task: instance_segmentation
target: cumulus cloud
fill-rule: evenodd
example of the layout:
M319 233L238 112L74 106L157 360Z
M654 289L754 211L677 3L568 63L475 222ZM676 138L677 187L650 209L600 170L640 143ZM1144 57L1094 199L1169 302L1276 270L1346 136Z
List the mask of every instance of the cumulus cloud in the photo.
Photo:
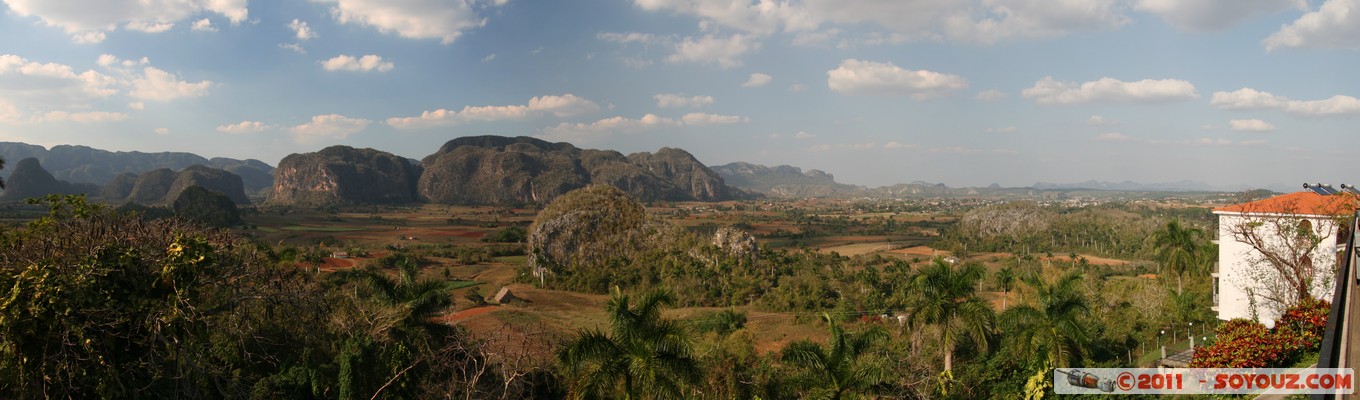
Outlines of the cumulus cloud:
M772 82L772 78L770 75L762 73L751 73L747 81L740 86L745 87L759 87L764 86Z
M1327 99L1306 101L1296 100L1249 88L1243 88L1232 92L1215 92L1212 97L1210 105L1216 108L1230 110L1252 110L1273 109L1282 111L1292 115L1304 117L1325 117L1360 114L1360 99L1351 96L1341 95L1336 95Z
M422 112L421 116L411 117L395 117L387 119L386 124L399 129L414 129L445 126L451 126L474 121L493 121L523 119L534 115L551 114L560 117L576 116L596 112L601 108L592 101L570 94L548 95L531 98L526 105L486 106L466 106L459 110L440 109Z
M530 99L528 106L528 110L551 113L559 117L567 117L593 113L601 109L597 104L589 100L570 94L565 94L560 96L552 95L541 96Z
M1021 91L1024 97L1033 99L1040 104L1076 104L1097 102L1148 103L1166 102L1199 98L1192 83L1183 80L1169 79L1154 80L1148 79L1132 82L1126 82L1107 77L1098 80L1081 83L1059 81L1051 77L1044 77L1032 87Z
M705 126L709 125L743 123L750 120L745 117L702 113L689 113L678 119L664 117L649 113L637 119L618 116L601 119L591 123L561 123L555 126L545 128L538 137L548 140L573 141L587 141L594 140L616 133L634 133L662 127Z
M999 90L994 89L990 89L985 91L979 92L976 96L977 99L986 102L994 102L1002 100L1006 97L1006 93Z
M909 95L918 100L922 100L942 96L952 92L966 88L968 84L964 78L954 75L922 70L912 70L904 69L893 64L847 59L836 68L827 72L829 89L839 93L853 95L887 95L898 96Z
M217 28L214 27L209 19L205 18L193 22L191 26L191 31L198 32L216 32Z
M813 134L802 131L798 131L794 136L795 139L802 140L810 139L815 137L815 135Z
M703 107L711 105L715 102L713 96L686 96L683 94L674 94L668 93L666 94L657 94L653 96L659 107L665 108L682 107Z
M628 32L601 32L597 34L597 39L605 41L626 44L632 43L651 44L663 43L670 41L650 33Z
M643 9L651 11L669 11L679 14L694 15L721 25L763 35L784 31L801 31L813 29L819 24L819 18L814 15L812 9L786 1L764 0L735 2L720 0L635 0L634 4Z
M1326 0L1317 10L1306 13L1291 23L1283 26L1279 30L1268 37L1262 43L1269 52L1286 48L1329 48L1360 49L1360 0Z
M1095 140L1102 141L1115 141L1120 142L1125 141L1129 141L1133 140L1133 138L1124 134L1115 132L1110 132L1108 133L1104 133L1097 136Z
M122 113L97 111L87 112L78 112L52 111L44 114L40 119L45 122L50 121L69 121L83 123L88 123L118 121L126 119L127 115Z
M133 98L156 101L167 101L182 98L200 97L207 94L208 89L215 84L211 81L189 82L181 80L176 75L153 67L148 66L143 69L143 75L132 81L132 89L128 94Z
M289 50L299 54L305 54L306 52L304 48L300 44L294 43L280 43L278 46L281 48Z
M960 41L989 44L1009 40L1029 38L1045 38L1061 36L1076 32L1094 32L1117 29L1132 21L1120 12L1121 5L1114 0L983 0L981 6L969 13L956 12L944 17L944 30L949 37Z
M439 109L431 111L423 111L419 117L394 117L387 119L386 123L394 128L403 129L414 129L456 125L476 121L492 121L518 119L526 118L529 114L529 107L521 105L511 105L509 106L466 106L460 110Z
M365 119L351 118L337 114L315 115L310 122L291 127L289 130L298 142L308 143L320 140L328 140L343 139L351 135L362 131L372 122Z
M287 26L294 31L296 39L300 41L304 41L318 37L316 33L311 30L307 22L297 19L293 19Z
M1226 29L1252 18L1276 13L1290 8L1307 9L1307 0L1202 0L1192 1L1170 0L1138 0L1134 5L1134 9L1157 15L1175 28L1187 31L1217 31Z
M134 21L124 25L124 28L128 30L137 31L147 33L161 33L169 30L173 28L175 24L166 22L156 22Z
M224 16L234 24L244 21L248 17L247 0L164 0L154 1L132 0L72 0L62 1L40 0L4 0L10 11L22 17L36 17L46 25L60 28L72 35L73 42L82 43L97 43L104 40L106 32L116 30L120 25L125 29L152 33L168 31L177 22L206 13L214 13Z
M384 33L394 33L402 37L413 39L438 39L444 44L451 44L466 31L484 26L488 22L473 8L474 4L480 5L486 3L467 1L422 0L410 0L398 2L383 0L321 0L333 3L332 14L339 22L371 26ZM504 4L504 0L490 3L497 6Z
M325 70L330 71L349 71L368 72L372 71L385 72L392 70L395 66L393 62L385 61L381 56L373 55L365 55L357 58L349 55L340 55L320 62Z
M1088 118L1087 123L1090 125L1104 125L1110 122L1102 116L1098 115L1093 115Z
M152 131L158 135L166 135L170 134L170 130L167 128L161 127L153 129L155 130Z
M1233 131L1248 132L1269 132L1275 130L1275 126L1265 121L1258 119L1235 119L1229 121L1229 126Z
M682 125L701 126L707 125L730 124L749 122L749 118L740 116L724 115L704 113L688 113L681 117L680 121Z
M760 47L760 42L750 35L735 34L727 37L720 37L710 34L699 38L688 37L674 46L675 52L666 59L671 62L690 62L712 64L716 64L723 68L733 68L743 65L740 57Z
M216 128L217 132L238 134L247 133L258 133L275 128L258 121L251 121L247 120L235 124L221 125Z
M80 72L70 66L57 63L45 63L33 61L14 55L2 54L0 58L0 98L7 97L14 100L19 100L26 104L38 104L52 106L65 106L82 105L93 99L106 98L118 92L119 81L113 77L91 70ZM101 62L116 62L116 57L111 61L101 56Z

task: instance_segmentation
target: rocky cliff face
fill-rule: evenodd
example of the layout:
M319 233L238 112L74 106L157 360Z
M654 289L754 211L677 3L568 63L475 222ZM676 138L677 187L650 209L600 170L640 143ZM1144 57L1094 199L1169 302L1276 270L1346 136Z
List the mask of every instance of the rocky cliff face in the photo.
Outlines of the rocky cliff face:
M169 204L179 197L180 193L190 186L199 186L205 189L223 194L237 204L251 204L245 193L241 177L225 170L213 168L201 165L194 165L177 172L169 188L162 198L162 202Z
M44 196L50 194L88 194L98 189L89 185L76 185L57 179L41 165L38 159L30 157L22 159L14 165L12 172L5 182L4 194L0 194L0 200L7 201L20 201L28 198Z
M770 167L742 162L736 162L711 168L726 181L736 187L758 193L783 197L828 197L854 195L865 189L859 187L835 182L833 175L817 170L809 170L805 172L801 168L785 165Z
M274 187L269 199L270 204L327 205L381 203L402 203L416 201L416 181L420 175L420 168L411 164L405 159L389 153L371 149L358 149L346 146L332 146L315 153L293 154L285 157L274 171Z
M502 205L545 204L566 192L592 184L605 184L616 187L643 201L666 200L726 200L740 193L726 186L718 175L708 169L683 150L664 148L656 153L636 153L626 157L615 151L583 150L566 143L552 143L528 137L479 136L460 138L448 142L438 151L421 161L424 171L418 183L418 192L421 198L437 203L454 204L497 204Z
M244 191L241 177L224 170L200 165L193 165L176 172L166 168L152 170L133 177L121 174L105 186L101 191L106 199L114 201L123 200L140 204L161 205L171 204L183 190L191 186L199 186L211 191L221 193L237 204L251 204ZM129 180L131 180L130 188L124 189ZM126 193L122 198L116 196Z

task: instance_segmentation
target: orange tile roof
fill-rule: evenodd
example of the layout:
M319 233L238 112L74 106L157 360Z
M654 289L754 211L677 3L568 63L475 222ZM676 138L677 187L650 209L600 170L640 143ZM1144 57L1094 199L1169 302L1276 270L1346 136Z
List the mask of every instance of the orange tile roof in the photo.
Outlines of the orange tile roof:
M1312 192L1296 192L1288 194L1251 202L1226 206L1214 209L1215 212L1259 213L1280 214L1321 215L1329 216L1350 214L1360 207L1360 200L1354 194L1344 193L1333 195L1322 195Z

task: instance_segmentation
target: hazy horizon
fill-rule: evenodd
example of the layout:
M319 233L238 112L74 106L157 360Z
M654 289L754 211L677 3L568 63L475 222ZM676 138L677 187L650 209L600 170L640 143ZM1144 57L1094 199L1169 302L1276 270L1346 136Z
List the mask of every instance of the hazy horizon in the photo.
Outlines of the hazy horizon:
M843 183L872 186L918 181L941 182L954 187L1098 181L1151 183L1197 181L1217 186L1297 187L1294 182L1350 183L1343 149L1360 111L1360 81L1354 78L1360 32L1360 0L1262 0L1256 1L1086 0L1057 3L1031 0L853 1L596 0L561 2L416 0L394 4L372 0L162 0L150 6L137 1L3 0L0 31L0 140L45 145L76 144L117 151L186 151L209 157L256 158L275 166L288 153L315 151L333 144L375 148L419 160L455 137L481 135L531 136L627 153L681 147L709 166L738 161L824 170Z

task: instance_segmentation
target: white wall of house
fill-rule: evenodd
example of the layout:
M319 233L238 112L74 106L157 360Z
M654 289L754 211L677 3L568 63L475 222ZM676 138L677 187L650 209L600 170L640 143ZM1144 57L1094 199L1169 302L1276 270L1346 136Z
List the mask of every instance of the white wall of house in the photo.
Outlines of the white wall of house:
M1260 256L1250 245L1234 240L1230 229L1252 220L1259 220L1272 217L1267 215L1216 211L1219 217L1219 268L1215 278L1218 302L1214 305L1219 319L1251 318L1250 301L1247 289L1260 287L1260 282L1253 281L1249 272L1252 268L1270 268L1266 266L1253 267L1250 261ZM1307 218L1311 222L1314 232L1325 237L1311 254L1317 274L1314 279L1332 282L1336 266L1337 230L1334 221L1328 217L1298 216L1287 216L1293 219ZM1256 300L1259 321L1268 327L1272 327L1279 316L1258 296ZM1327 285L1323 288L1313 290L1313 296L1323 299L1331 299L1333 285ZM1260 233L1263 238L1276 238L1280 237L1271 224L1262 224Z

